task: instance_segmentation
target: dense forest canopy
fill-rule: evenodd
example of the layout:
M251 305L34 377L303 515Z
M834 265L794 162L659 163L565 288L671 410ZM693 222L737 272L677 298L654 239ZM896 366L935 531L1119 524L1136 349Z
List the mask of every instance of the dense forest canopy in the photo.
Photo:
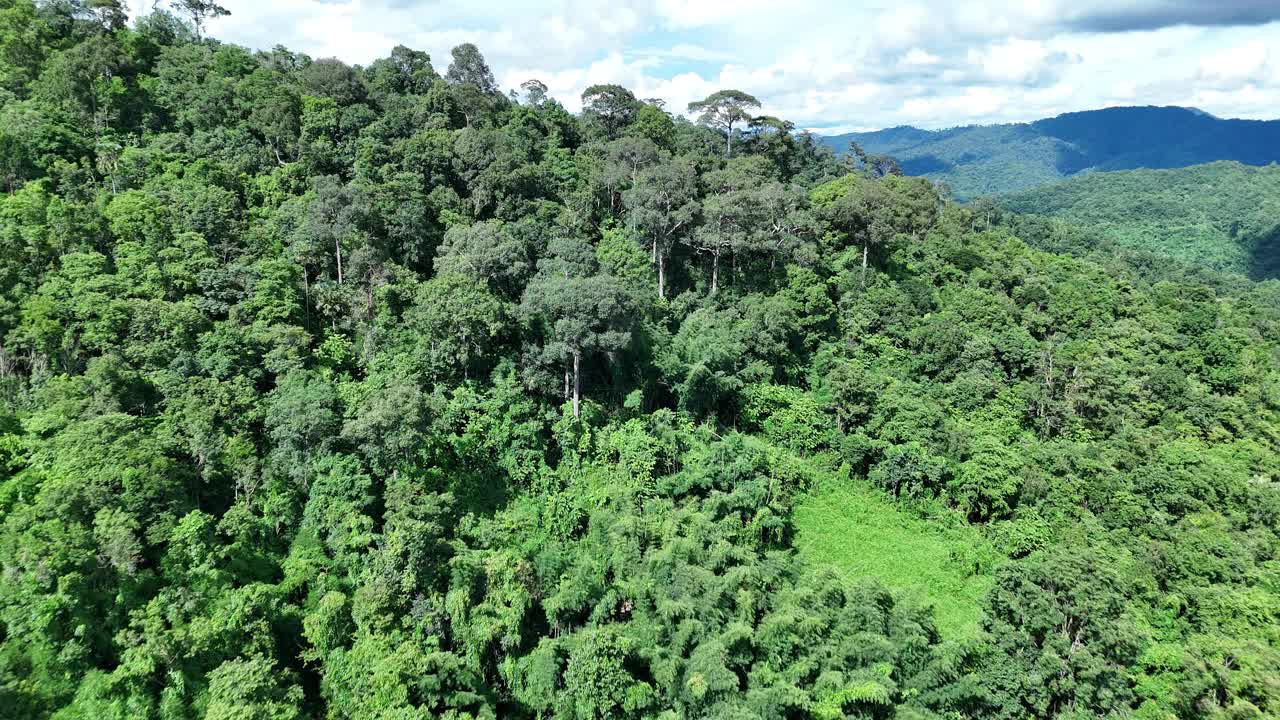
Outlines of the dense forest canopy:
M1215 270L1248 274L1259 279L1280 276L1280 165L1254 167L1227 161L1167 170L1135 170L1084 174L1062 182L996 198L1001 207L1021 213L1059 218L1102 233L1119 244Z
M117 0L0 0L0 718L241 720L465 718L1256 718L1280 716L1280 286L1111 249L1078 227L950 204L927 179L901 177L884 157L843 161L782 118L756 116L757 98L730 87L689 108L693 123L617 85L592 86L572 115L535 78L504 94L478 47L464 43L443 59L401 46L368 66L222 44L204 33L217 4L182 0L129 23ZM847 542L825 563L797 509L855 504L869 527L924 538L932 565L864 573L884 544ZM978 589L919 602L896 584L944 570Z
M1116 107L1069 113L1028 123L959 127L935 131L906 126L875 131L824 137L823 142L841 154L852 148L896 157L905 172L945 183L957 199L966 200L985 195L1022 191L1086 172L1113 171L1142 168L1169 169L1226 160L1257 166L1280 162L1280 120L1262 121L1218 118L1190 107Z

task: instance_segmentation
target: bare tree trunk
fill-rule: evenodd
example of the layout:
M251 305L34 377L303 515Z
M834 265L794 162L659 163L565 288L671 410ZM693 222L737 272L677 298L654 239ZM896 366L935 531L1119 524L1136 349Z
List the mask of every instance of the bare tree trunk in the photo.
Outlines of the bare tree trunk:
M862 257L862 268L861 287L865 289L866 276L868 264L868 253L869 243L864 242Z
M665 254L658 254L658 297L660 300L665 298Z
M712 273L712 278L710 292L711 295L716 295L718 288L719 256L719 252L713 254Z
M581 396L580 377L580 366L581 352L576 349L573 354L573 411L575 419L580 417L580 400Z
M340 285L343 283L342 256L341 251L340 240L335 239L335 250L337 266L337 280Z

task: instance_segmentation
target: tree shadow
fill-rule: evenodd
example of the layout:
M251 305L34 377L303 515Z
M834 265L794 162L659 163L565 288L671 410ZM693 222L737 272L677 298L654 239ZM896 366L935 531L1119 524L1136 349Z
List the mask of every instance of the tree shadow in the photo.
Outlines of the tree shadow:
M954 167L954 165L934 155L927 155L900 161L900 165L904 173L911 176L917 176L948 171Z
M449 488L454 497L460 514L470 513L483 517L491 517L508 504L511 495L507 472L493 463L483 463L483 467L468 467L452 476Z
M1090 168L1094 161L1088 155L1075 146L1064 141L1058 141L1057 146L1055 168L1063 177L1074 175Z
M1248 276L1254 280L1262 280L1280 278L1280 223L1258 237L1251 243L1248 267Z

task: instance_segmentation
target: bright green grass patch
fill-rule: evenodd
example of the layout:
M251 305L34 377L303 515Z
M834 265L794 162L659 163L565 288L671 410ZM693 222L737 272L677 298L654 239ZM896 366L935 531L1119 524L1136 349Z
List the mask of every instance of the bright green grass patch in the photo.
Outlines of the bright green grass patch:
M832 567L851 582L861 577L873 577L894 591L934 606L938 628L945 639L972 638L979 630L982 598L993 582L989 566L975 574L964 569L975 558L992 558L996 556L977 529L965 526L946 527L947 523L935 523L902 511L882 492L860 480L830 479L797 500L794 517L797 531L796 545L802 557L816 565Z

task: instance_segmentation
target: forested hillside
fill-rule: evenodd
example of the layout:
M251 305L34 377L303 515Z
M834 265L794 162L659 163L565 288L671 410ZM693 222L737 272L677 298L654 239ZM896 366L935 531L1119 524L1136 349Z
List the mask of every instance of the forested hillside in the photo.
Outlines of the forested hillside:
M895 157L905 173L945 182L958 200L1023 190L1089 171L1109 171L1141 168L1166 169L1227 160L1253 165L1264 165L1280 161L1280 120L1256 121L1217 118L1189 107L1119 107L1071 113L1029 123L959 127L936 132L907 127L826 137L822 141L841 154L855 144L867 152Z
M186 0L127 24L116 2L0 0L0 718L75 720L405 720L411 718L1260 718L1280 715L1280 283L1214 278L1076 244L1043 218L1003 218L946 202L930 182L845 163L779 118L753 117L751 95L723 91L692 107L693 123L614 85L588 87L574 116L533 79L505 94L476 46L462 44L443 60L401 46L367 67L222 44L198 32L218 6Z
M1280 166L1252 167L1230 161L1170 170L1138 170L1087 174L1059 183L997 198L998 205L1013 211L1060 218L1099 232L1121 245L1220 271L1246 273L1258 278L1275 278L1280 271Z

